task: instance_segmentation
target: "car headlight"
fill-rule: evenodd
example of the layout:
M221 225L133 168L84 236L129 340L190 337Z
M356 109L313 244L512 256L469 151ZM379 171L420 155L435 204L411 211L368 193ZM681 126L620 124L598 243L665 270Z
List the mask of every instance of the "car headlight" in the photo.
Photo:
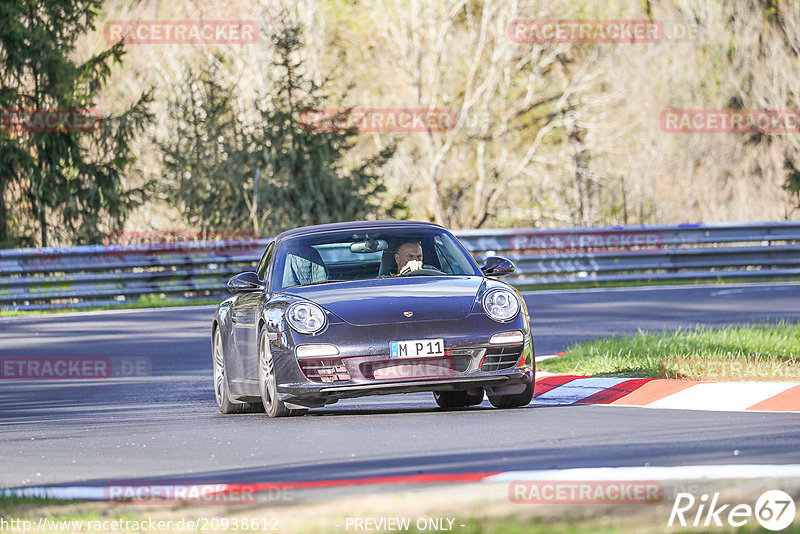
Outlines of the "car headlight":
M289 325L298 332L304 334L314 334L322 330L326 324L326 314L322 308L314 304L305 302L299 302L291 305L288 309L286 315Z
M494 320L500 322L505 322L514 318L519 311L520 307L519 299L510 291L506 289L494 289L487 292L482 299L483 308L487 315Z

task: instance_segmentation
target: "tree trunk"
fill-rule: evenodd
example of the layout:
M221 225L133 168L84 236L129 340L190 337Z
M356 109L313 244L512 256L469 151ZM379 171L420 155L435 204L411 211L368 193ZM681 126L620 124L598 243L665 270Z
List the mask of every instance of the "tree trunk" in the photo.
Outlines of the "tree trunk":
M591 195L589 178L589 173L586 150L583 140L583 133L577 122L576 113L573 108L568 111L565 115L566 131L568 138L569 147L575 167L574 176L577 213L576 222L584 227L591 225Z
M39 217L41 241L41 247L48 247L47 238L47 230L46 211L46 207L41 201L39 204Z

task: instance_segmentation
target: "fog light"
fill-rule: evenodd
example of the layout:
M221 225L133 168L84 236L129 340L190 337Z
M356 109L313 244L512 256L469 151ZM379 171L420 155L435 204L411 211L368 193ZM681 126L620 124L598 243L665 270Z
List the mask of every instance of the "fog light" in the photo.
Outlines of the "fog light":
M339 350L336 346L328 344L308 344L304 345L300 345L296 347L296 354L298 358L326 357L339 355Z
M497 333L492 336L489 342L491 344L502 344L523 343L523 333L518 330L505 332Z

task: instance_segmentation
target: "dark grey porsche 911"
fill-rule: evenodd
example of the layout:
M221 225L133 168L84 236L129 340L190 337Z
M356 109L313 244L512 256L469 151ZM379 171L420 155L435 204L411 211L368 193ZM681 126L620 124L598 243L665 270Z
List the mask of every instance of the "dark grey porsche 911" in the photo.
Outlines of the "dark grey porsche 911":
M222 413L265 410L270 417L302 414L308 409L334 403L340 399L370 395L431 391L440 408L453 408L481 404L485 392L493 406L503 408L525 406L533 399L534 351L527 308L517 289L494 278L514 271L513 263L501 257L489 257L481 268L451 233L436 224L402 221L334 223L285 231L269 243L256 270L231 277L227 287L236 294L219 305L212 328L215 397Z

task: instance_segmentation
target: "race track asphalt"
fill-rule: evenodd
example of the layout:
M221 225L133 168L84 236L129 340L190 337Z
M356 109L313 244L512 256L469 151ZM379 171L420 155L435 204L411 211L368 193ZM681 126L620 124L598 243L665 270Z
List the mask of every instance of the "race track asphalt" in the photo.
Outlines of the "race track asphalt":
M344 401L297 418L271 420L263 414L223 416L216 409L211 382L210 329L213 307L186 308L0 319L0 357L90 356L132 359L149 364L148 376L66 381L0 380L0 455L4 460L0 486L91 483L134 480L165 483L315 480L444 472L476 472L575 467L658 465L800 463L800 414L713 412L608 406L538 406L535 402L523 409L495 410L486 402L472 409L446 412L438 410L430 394L397 395ZM800 283L531 292L525 295L532 314L537 355L558 352L571 342L599 336L700 324L715 326L784 319L800 321Z

